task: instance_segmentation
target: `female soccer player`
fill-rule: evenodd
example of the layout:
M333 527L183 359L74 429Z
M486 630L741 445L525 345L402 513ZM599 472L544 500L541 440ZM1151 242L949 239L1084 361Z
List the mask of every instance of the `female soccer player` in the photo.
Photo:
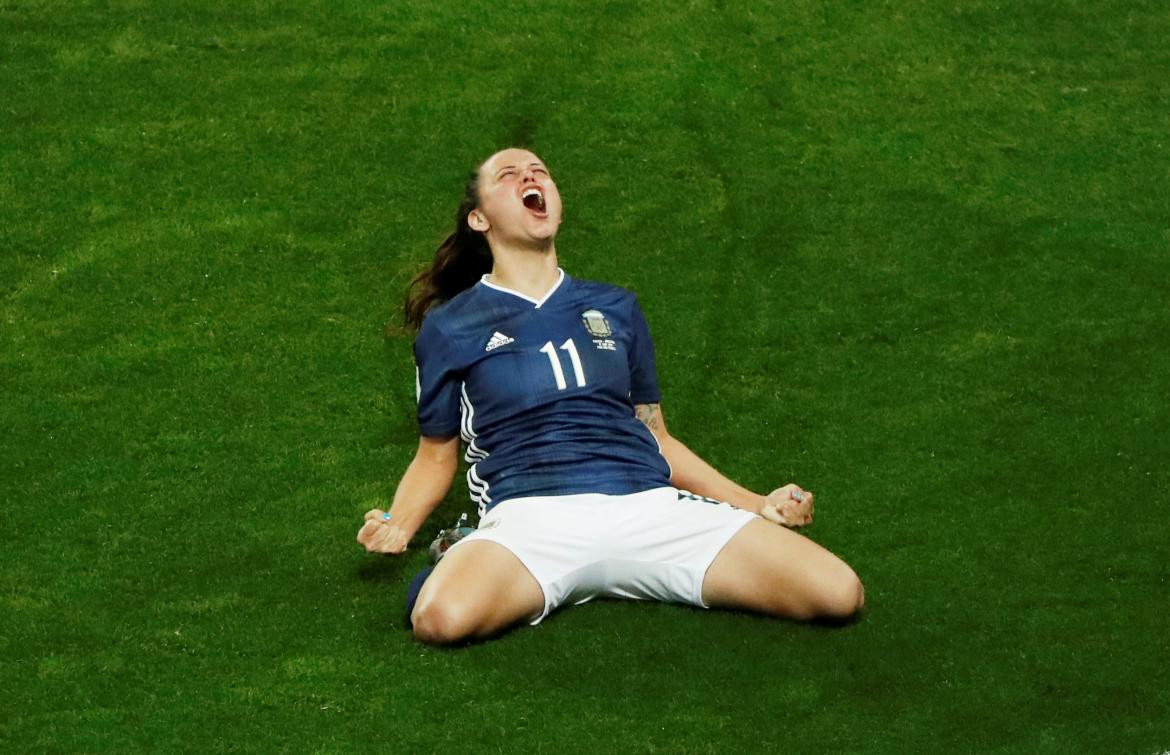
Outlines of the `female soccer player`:
M660 404L653 345L636 297L621 288L572 278L558 267L555 238L563 213L558 189L543 162L530 151L512 148L493 154L472 175L456 217L456 229L439 248L430 267L413 280L406 304L406 322L420 328L414 346L420 439L417 453L397 487L390 511L369 510L356 539L370 552L398 555L449 490L456 472L461 439L466 445L467 484L482 516L477 531L451 547L423 585L411 615L415 637L432 644L448 644L492 636L520 622L537 623L556 607L602 596L669 601L757 612L792 619L849 618L862 608L864 588L851 568L826 549L781 525L798 526L812 521L814 495L790 483L762 497L728 480L668 433Z

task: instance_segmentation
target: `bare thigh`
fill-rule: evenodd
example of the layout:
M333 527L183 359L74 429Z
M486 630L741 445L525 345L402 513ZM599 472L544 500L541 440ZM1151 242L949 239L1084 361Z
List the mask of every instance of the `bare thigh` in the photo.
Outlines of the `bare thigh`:
M864 592L857 576L846 563L826 549L806 537L763 520L747 524L727 544L709 567L703 583L703 599L709 606L745 610L799 620L822 618L844 619L853 615L864 605Z
M536 579L512 552L503 546L489 541L477 540L462 544L447 553L424 583L412 614L414 633L419 639L432 644L447 644L492 636L515 624L536 618L544 609L544 595Z

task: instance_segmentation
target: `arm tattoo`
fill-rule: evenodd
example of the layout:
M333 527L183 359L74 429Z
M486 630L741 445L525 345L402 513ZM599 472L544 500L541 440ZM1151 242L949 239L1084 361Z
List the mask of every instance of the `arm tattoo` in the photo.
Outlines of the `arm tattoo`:
M656 403L651 404L639 404L635 406L635 414L638 420L654 431L662 430L662 424L659 417L659 413L660 405Z

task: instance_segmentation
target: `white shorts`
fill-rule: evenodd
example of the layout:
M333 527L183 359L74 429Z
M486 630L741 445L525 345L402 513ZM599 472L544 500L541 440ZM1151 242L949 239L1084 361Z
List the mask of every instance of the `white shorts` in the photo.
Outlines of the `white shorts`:
M531 622L535 624L561 605L584 603L596 597L649 599L707 607L702 600L702 586L708 567L731 538L758 515L668 486L627 495L585 494L510 499L497 505L482 519L476 531L451 547L478 540L496 542L515 554L536 579L544 594L544 611Z

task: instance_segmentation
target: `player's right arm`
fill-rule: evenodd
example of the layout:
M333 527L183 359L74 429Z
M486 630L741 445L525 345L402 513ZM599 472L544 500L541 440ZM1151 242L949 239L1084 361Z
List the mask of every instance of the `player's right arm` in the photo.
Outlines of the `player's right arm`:
M365 514L365 521L358 533L357 540L369 552L395 554L402 553L410 540L445 496L451 486L458 467L459 435L448 438L421 436L416 454L397 486L387 520L382 509L373 509Z

